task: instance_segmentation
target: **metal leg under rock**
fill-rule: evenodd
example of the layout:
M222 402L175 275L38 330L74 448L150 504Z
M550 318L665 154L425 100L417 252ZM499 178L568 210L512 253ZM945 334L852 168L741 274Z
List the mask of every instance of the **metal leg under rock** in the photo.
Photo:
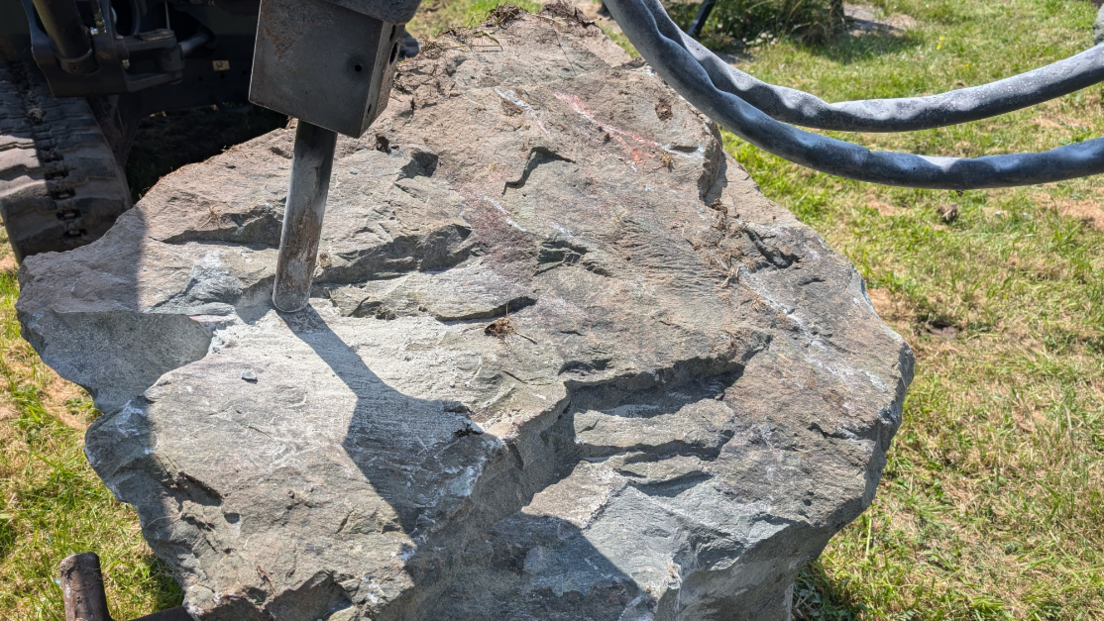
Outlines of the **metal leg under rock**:
M108 609L99 556L93 553L88 552L71 555L59 564L60 582L63 592L66 621L113 621ZM133 621L194 621L182 606L148 615Z
M111 619L107 605L100 565L99 557L93 553L82 553L69 556L62 561L59 568L67 621L107 621Z
M273 302L277 309L287 312L296 312L305 308L309 301L310 288L317 256L337 137L337 133L300 120L297 125L291 175L287 197L273 292Z

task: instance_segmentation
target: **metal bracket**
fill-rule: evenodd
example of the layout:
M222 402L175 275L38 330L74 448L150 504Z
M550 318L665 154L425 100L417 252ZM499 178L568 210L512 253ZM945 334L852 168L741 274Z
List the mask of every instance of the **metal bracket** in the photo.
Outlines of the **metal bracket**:
M184 63L181 49L172 30L160 29L124 37L115 30L110 20L96 19L97 26L90 31L96 69L90 73L78 74L70 73L74 59L59 59L48 34L39 26L32 0L22 0L28 21L33 57L46 77L52 93L55 97L81 97L129 93L164 84L180 81L184 76ZM110 0L92 0L97 16L110 15ZM139 73L131 71L132 65L136 67L140 59L153 60L151 70Z

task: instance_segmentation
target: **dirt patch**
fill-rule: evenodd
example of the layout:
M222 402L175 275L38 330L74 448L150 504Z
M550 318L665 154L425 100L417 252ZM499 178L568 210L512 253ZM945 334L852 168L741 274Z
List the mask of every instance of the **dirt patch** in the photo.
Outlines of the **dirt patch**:
M582 15L586 19L596 24L608 34L612 36L623 36L623 32L620 27L608 11L603 3L599 1L583 0L569 0ZM536 0L541 4L546 4L545 0Z
M957 338L960 332L959 328L955 326L936 326L932 325L927 327L927 331L934 336L948 340L953 340Z
M900 211L897 207L889 203L883 201L871 200L868 204L871 208L875 209L882 217L889 217L899 215Z
M1076 218L1080 220L1087 226L1099 231L1104 231L1104 211L1096 201L1086 200L1080 201L1066 200L1057 202L1057 209L1058 213L1064 216Z
M245 106L221 109L210 107L154 114L141 121L125 171L134 201L136 201L163 176L184 165L203 161L233 146L286 125L288 117L256 106Z
M1053 100L1040 107L1039 115L1032 118L1029 122L1033 126L1045 129L1052 129L1064 131L1071 131L1084 130L1089 128L1082 119L1068 113L1064 113L1062 105L1058 102ZM1093 103L1099 105L1099 101Z
M879 317L885 322L897 324L894 328L900 331L906 324L916 321L916 315L914 309L899 299L886 289L876 288L868 288L866 293Z
M87 429L89 422L78 415L74 414L73 410L70 405L71 401L81 400L88 397L87 393L76 385L65 380L58 375L51 369L47 369L50 377L42 393L42 401L47 410L65 425L71 428L82 432Z
M865 192L864 201L865 205L877 211L880 216L885 217L898 216L901 212L901 208L891 203L882 200L875 192Z
M505 4L499 6L492 10L488 16L487 21L493 22L497 26L502 26L514 21L521 19L522 15L526 13L524 10L517 6L509 4Z
M572 3L579 10L590 20L596 22L602 19L610 20L612 19L608 11L601 2L592 2L588 0L576 0Z
M1043 117L1037 117L1029 121L1030 124L1038 128L1053 129L1065 129L1063 124L1049 118Z
M4 423L9 420L17 418L19 413L17 409L12 405L8 403L0 403L0 423ZM7 430L6 426L0 426L0 430ZM4 437L1 431L0 433L0 438Z
M926 325L921 322L917 315L916 308L906 300L894 295L890 290L882 288L868 288L866 293L876 312L883 322L900 335L907 337L926 331ZM912 343L914 348L920 347L922 343ZM948 343L949 341L940 338L939 342Z
M0 272L11 271L15 271L17 267L14 259L11 255L0 257Z
M875 33L900 35L916 26L917 22L914 18L903 14L880 17L878 9L870 5L854 4L844 4L844 11L848 22L849 32L854 35Z
M1035 204L1059 215L1080 220L1084 226L1097 231L1104 231L1104 211L1101 207L1099 193L1094 190L1086 194L1092 198L1083 199L1079 194L1074 194L1077 198L1058 197L1042 192L1032 192L1030 200ZM1016 255L1013 254L1009 263L1014 267L1019 267ZM994 215L1001 215L1001 212L995 212Z
M665 98L661 98L655 105L655 111L659 120L666 121L671 119L673 115L670 101Z
M869 288L867 291L867 295L879 316L885 317L892 309L892 298L886 290Z

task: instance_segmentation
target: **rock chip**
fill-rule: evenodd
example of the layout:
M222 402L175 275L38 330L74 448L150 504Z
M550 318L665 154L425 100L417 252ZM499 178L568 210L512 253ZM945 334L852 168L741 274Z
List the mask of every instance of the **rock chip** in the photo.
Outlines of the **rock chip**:
M99 242L67 253L31 256L20 270L23 332L50 366L89 389L104 413L88 431L86 456L117 497L136 506L147 542L178 573L193 617L207 620L760 620L788 619L791 585L800 569L872 501L913 368L909 346L878 319L855 270L816 233L762 195L743 169L723 152L717 128L566 5L551 5L538 17L500 8L477 30L447 34L400 67L391 104L368 136L339 142L311 308L292 316L274 311L269 300L290 162L292 131L274 132L165 178Z

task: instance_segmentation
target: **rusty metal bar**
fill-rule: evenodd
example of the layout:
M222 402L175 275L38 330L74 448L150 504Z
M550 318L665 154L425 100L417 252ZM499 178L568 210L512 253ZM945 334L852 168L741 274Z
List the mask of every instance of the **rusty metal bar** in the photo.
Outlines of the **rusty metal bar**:
M59 565L60 581L63 592L66 621L114 621L110 614L107 604L99 556L94 553L87 552L72 555L64 559ZM144 616L133 621L194 621L193 617L182 606Z
M333 131L299 120L297 125L291 175L287 196L272 300L277 309L287 312L296 312L306 307L309 301L310 286L317 257L337 138L337 134Z
M61 584L64 600L66 621L113 621L108 609L99 558L95 553L86 552L72 555L64 559L59 566Z

